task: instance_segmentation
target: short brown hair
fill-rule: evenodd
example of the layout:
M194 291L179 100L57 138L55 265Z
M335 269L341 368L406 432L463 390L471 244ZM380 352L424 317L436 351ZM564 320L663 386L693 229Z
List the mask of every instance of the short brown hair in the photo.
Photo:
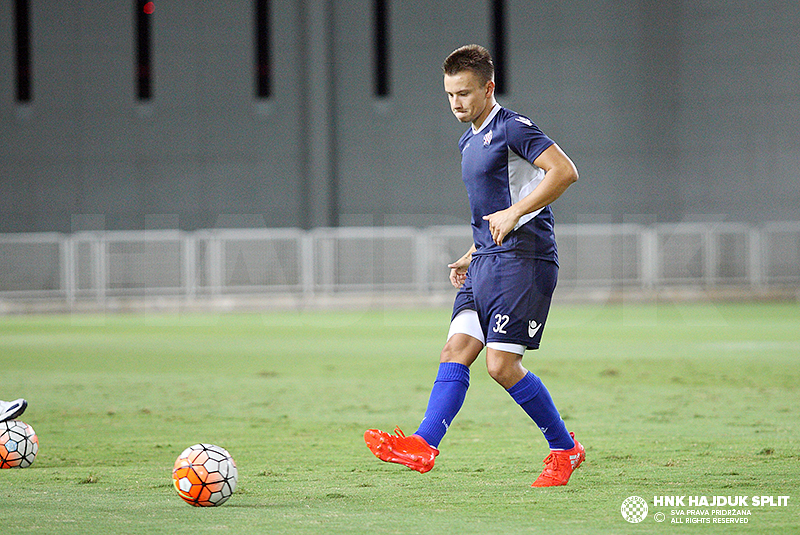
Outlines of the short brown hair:
M468 70L472 71L477 74L482 84L485 84L494 79L494 67L490 53L486 48L476 44L472 44L460 47L447 56L443 64L443 71L445 75L453 76L463 71Z

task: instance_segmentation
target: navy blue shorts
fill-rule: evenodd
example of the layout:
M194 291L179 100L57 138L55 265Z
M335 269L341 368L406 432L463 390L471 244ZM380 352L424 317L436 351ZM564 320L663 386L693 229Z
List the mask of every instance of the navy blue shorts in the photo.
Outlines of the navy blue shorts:
M465 283L456 295L453 307L452 319L462 310L476 310L487 343L519 344L529 349L538 349L549 310L553 292L557 283L558 267L555 262L514 256L511 252L492 255L475 255L469 266Z

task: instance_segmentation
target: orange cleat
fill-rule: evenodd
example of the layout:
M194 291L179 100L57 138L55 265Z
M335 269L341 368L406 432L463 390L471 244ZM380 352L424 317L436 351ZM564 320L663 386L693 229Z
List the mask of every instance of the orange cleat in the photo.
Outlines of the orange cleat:
M435 457L439 454L439 450L431 446L421 437L417 435L406 436L397 426L394 435L375 429L367 430L364 435L364 439L371 452L382 461L398 463L421 473L427 472L433 468Z
M570 433L574 440L575 445L572 449L561 451L552 451L544 460L545 468L537 479L532 485L532 487L545 487L566 485L573 471L578 468L585 459L585 449L578 441L574 439L574 434Z

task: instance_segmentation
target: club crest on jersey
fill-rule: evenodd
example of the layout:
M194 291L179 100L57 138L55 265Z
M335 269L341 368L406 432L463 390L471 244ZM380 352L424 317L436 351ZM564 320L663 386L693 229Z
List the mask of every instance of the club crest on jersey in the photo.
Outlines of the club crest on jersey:
M533 126L532 120L531 122L528 118L522 116L519 116L515 117L515 120L529 127Z
M493 137L493 133L490 129L488 133L484 135L483 140L483 146L486 147L491 143Z

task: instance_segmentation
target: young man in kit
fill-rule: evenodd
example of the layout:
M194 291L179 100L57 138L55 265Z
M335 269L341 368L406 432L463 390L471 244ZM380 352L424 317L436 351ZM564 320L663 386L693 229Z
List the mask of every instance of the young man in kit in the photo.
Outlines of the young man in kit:
M525 349L538 349L557 278L558 266L551 205L578 177L577 169L567 155L528 118L498 105L494 96L494 67L487 49L474 44L456 49L444 61L444 87L453 113L460 122L472 124L459 141L462 158L462 177L467 189L472 216L473 245L465 255L450 265L450 282L459 290L455 298L448 339L441 353L439 369L422 423L414 435L406 436L396 427L394 435L372 428L363 435L368 447L380 460L402 464L423 474L433 468L440 442L463 403L469 384L469 368L485 346L487 370L541 429L552 450L534 487L563 486L585 458L585 448L569 433L542 381L521 365Z

